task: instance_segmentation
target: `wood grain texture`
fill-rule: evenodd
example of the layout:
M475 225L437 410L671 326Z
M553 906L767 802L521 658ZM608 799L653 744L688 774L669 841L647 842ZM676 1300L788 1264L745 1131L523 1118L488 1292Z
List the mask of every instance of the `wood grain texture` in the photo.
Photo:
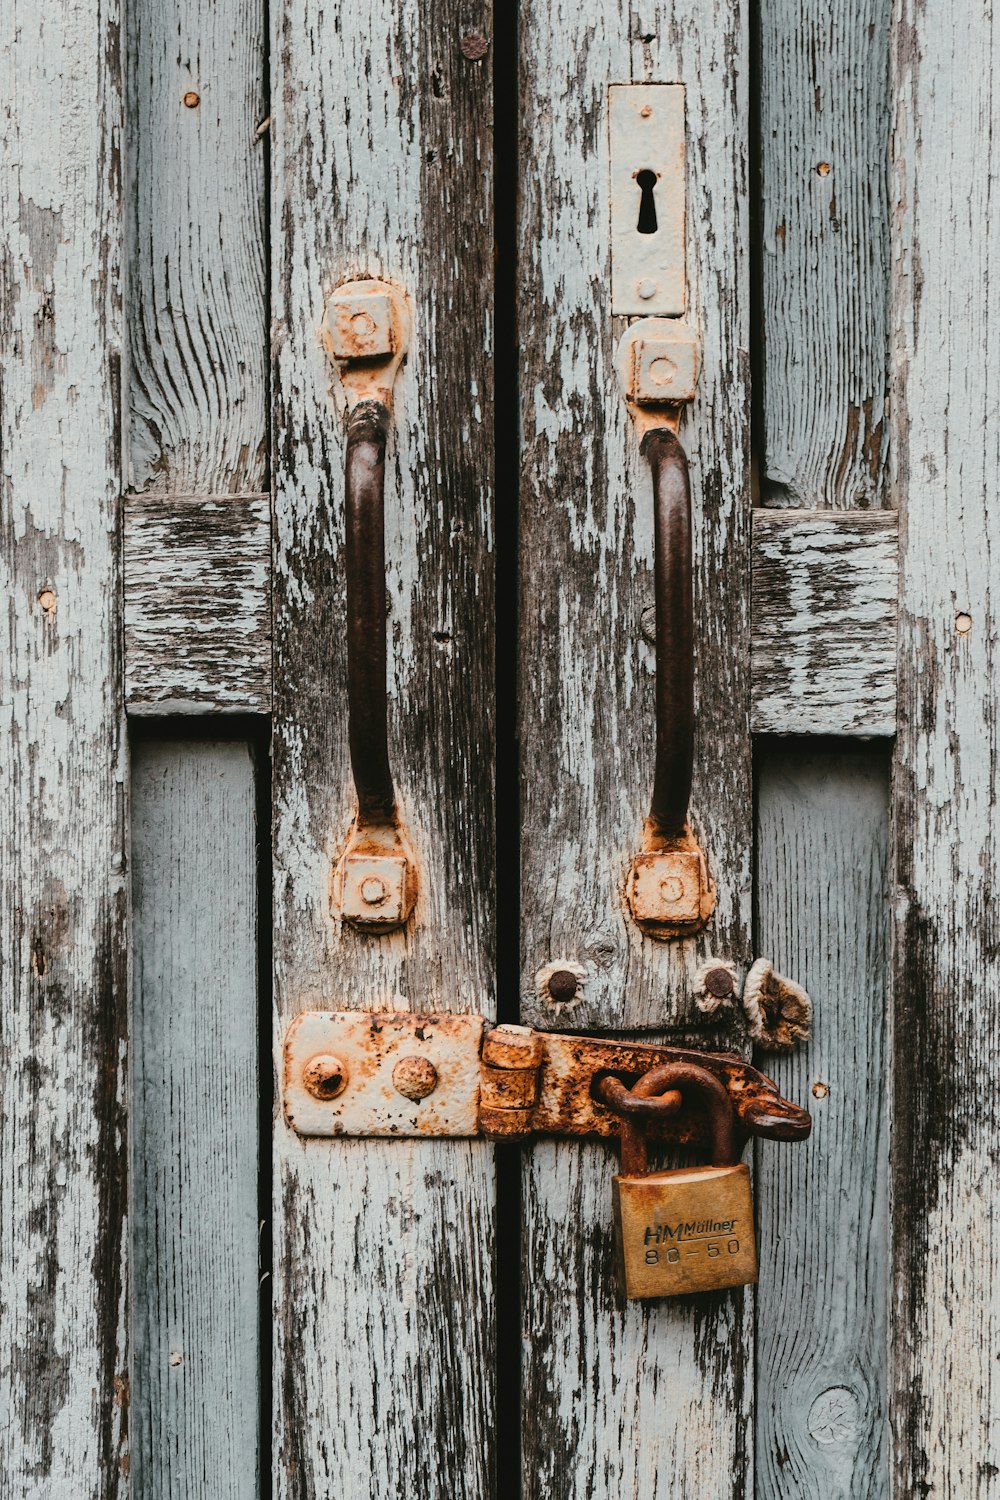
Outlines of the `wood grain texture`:
M752 1291L720 1292L647 1303L625 1303L616 1287L610 1182L618 1167L615 1150L603 1144L539 1140L524 1154L524 1375L523 1487L524 1500L591 1495L596 1500L701 1500L706 1497L752 1495Z
M139 1500L256 1500L258 1492L259 1365L258 1294L258 1028L257 1023L255 790L252 758L245 743L138 742L132 756L133 1002L132 1139L132 1493Z
M813 1036L792 1055L757 1059L787 1097L810 1108L814 1122L812 1138L802 1145L757 1142L755 1188L759 1228L760 1278L757 1297L756 1500L878 1500L889 1495L887 1356L888 1151L887 1024L888 913L886 907L888 843L888 753L883 747L771 745L760 755L758 775L757 872L758 949L809 990L814 1006Z
M5 745L0 761L0 1305L0 1490L21 1500L111 1500L125 1491L127 1392L125 1333L127 895L120 617L121 91L118 8L113 0L57 0L44 8L12 0L0 12L0 90L0 358L3 384L0 405L0 582L7 624L0 659L0 707Z
M267 486L267 417L266 146L256 129L267 113L264 88L265 28L263 0L181 0L166 6L155 0L137 0L128 9L129 448L129 485L136 490L198 494L254 492Z
M522 1018L534 1026L602 1030L678 1025L693 1014L688 976L706 951L746 962L750 939L749 536L747 369L747 21L740 5L576 3L536 0L521 13L521 211L519 264L522 416L520 733L522 746ZM684 1498L751 1493L752 1295L719 1294L692 1305L626 1306L610 1285L612 1155L602 1147L537 1144L526 1158L523 1302L524 1494ZM695 533L696 705L694 817L719 888L715 923L697 942L663 944L643 936L625 915L623 889L651 792L654 742L652 650L641 637L641 613L652 604L652 502L650 477L619 395L611 354L625 321L610 319L607 85L630 81L682 81L687 85L689 318L700 328L704 355L698 397L680 432L691 459ZM564 959L584 967L583 1001L558 1015L538 999L535 975L545 965Z
M270 711L271 651L271 497L264 495L196 497L151 495L126 497L124 542L126 703L130 715L201 713L266 713Z
M689 976L709 952L743 963L749 958L751 803L749 744L749 590L747 172L747 43L745 15L740 5L587 3L537 0L522 15L520 302L522 426L520 734L522 746L522 1019L535 1026L579 1029L682 1024L694 1014ZM689 319L700 330L704 360L696 399L680 431L691 462L694 519L697 725L692 814L719 891L714 922L696 941L664 943L643 935L626 914L623 889L651 796L654 749L653 654L639 623L652 602L652 482L619 393L611 356L625 321L610 318L607 85L629 81L682 81L686 84ZM559 960L578 964L586 971L578 1002L560 1015L537 993L537 973Z
M894 481L901 508L900 678L894 787L893 1364L896 1492L949 1500L1000 1495L1000 1276L994 1201L1000 1120L994 1083L1000 1063L1000 946L997 897L998 632L1000 533L1000 424L997 404L996 355L1000 325L1000 243L996 231L996 197L1000 166L1000 31L989 9L900 0L894 11L893 425Z
M754 514L752 593L753 637L752 660L753 703L750 722L754 731L790 734L891 735L895 728L896 626L898 584L897 517L891 512L844 515L818 512L756 510Z
M877 508L887 506L888 286L889 248L888 191L888 33L890 6L883 0L762 0L759 10L759 245L762 375L759 393L762 504L817 508Z
M275 445L274 807L276 1050L293 1015L314 1007L493 1010L493 747L491 90L489 65L464 58L460 38L474 22L489 33L490 10L446 0L384 0L329 9L313 0L296 0L273 11L273 237ZM493 1493L492 1148L485 1142L303 1141L277 1119L275 1137L275 1487L282 1498ZM414 335L396 390L386 472L390 748L402 811L419 860L420 894L407 930L377 939L341 927L330 908L332 870L355 809L347 743L343 568L345 427L319 337L325 302L339 281L361 275L389 277L413 298Z

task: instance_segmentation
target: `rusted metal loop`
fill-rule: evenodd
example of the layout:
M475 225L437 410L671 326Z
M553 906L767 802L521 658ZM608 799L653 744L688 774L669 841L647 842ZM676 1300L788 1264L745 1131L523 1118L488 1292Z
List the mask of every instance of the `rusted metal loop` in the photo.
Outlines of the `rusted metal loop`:
M656 755L649 823L653 834L680 835L687 826L693 766L694 722L692 531L690 486L687 455L675 432L665 427L646 432L640 447L650 463L653 486L656 693Z
M387 670L384 517L384 470L389 411L381 401L370 399L359 402L350 413L347 432L346 497L347 686L350 758L358 801L358 827L392 824L396 818L396 803L388 750L386 674Z
M710 1161L712 1165L733 1165L739 1161L739 1143L733 1104L725 1084L705 1068L686 1062L670 1062L655 1067L641 1077L629 1092L633 1099L644 1099L676 1090L680 1091L683 1107L692 1102L700 1104L706 1113L709 1133ZM630 1111L623 1116L621 1141L623 1174L628 1175L645 1172L647 1168L647 1150L643 1128Z
M621 1117L651 1120L667 1118L677 1114L681 1108L682 1098L680 1092L674 1089L659 1095L645 1096L637 1094L613 1074L605 1074L594 1080L593 1096Z

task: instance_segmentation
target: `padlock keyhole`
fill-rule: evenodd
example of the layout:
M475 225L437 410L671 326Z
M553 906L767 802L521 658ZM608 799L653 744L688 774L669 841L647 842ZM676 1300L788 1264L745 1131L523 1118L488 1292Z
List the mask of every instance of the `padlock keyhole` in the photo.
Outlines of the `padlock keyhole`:
M654 195L654 191L657 181L657 174L649 169L643 169L636 174L636 181L641 193L637 226L637 232L641 234L655 234L658 226Z

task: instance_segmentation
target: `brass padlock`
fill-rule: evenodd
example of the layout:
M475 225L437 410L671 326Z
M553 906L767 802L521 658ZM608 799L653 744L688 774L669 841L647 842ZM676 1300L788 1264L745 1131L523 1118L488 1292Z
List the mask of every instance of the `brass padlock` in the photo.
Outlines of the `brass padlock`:
M700 1103L707 1112L713 1164L649 1173L643 1122L638 1110L622 1119L622 1171L613 1181L614 1217L622 1283L628 1299L656 1298L745 1285L757 1281L757 1259L749 1169L739 1161L733 1107L724 1084L705 1069L689 1063L670 1063L651 1070L630 1089L631 1098L652 1099L679 1089L681 1107L690 1102Z

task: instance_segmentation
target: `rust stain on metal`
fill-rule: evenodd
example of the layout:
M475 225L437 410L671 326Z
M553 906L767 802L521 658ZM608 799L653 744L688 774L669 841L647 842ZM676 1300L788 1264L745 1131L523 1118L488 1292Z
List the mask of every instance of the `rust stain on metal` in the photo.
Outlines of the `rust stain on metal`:
M704 1067L726 1086L733 1104L738 1133L790 1140L804 1139L812 1129L809 1113L781 1096L775 1083L734 1053L713 1053L628 1041L550 1033L531 1033L539 1046L537 1097L533 1108L512 1108L508 1122L501 1107L494 1107L481 1124L486 1135L521 1139L533 1133L613 1137L620 1134L620 1119L597 1095L603 1077L613 1076L629 1089L645 1074L666 1063ZM694 1111L677 1118L667 1109L649 1123L654 1137L679 1143L692 1143L705 1139L705 1121ZM492 1057L491 1040L495 1033L489 1033L484 1044L484 1059Z
M307 1136L473 1136L478 1133L479 1059L484 1021L481 1016L382 1012L337 1011L305 1013L289 1026L284 1045L283 1101L286 1120L299 1134ZM306 1077L318 1058L337 1058L348 1076L344 1087L334 1098L317 1098L308 1088ZM411 1090L400 1089L400 1080Z

